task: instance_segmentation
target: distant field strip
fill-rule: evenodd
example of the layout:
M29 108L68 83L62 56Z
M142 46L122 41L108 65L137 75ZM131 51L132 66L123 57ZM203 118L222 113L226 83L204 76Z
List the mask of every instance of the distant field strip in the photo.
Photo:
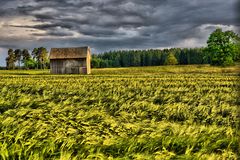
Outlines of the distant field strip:
M110 69L94 69L92 75L50 75L48 71L0 71L0 155L1 159L238 159L240 154L240 134L238 129L239 123L239 86L238 67L225 68L205 66L173 66L165 67L153 67Z

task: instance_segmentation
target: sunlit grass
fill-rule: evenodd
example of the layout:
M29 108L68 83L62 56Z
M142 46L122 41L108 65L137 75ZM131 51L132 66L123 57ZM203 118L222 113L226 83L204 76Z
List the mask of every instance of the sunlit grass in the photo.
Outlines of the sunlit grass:
M98 68L100 69L93 68L92 71L92 75L94 75L117 74L115 75L123 74L132 75L132 74L136 75L141 74L141 75L146 74L151 74L172 73L239 73L240 71L240 65L237 65L228 67L224 67L205 65L176 65L174 66L157 66L141 67L113 68ZM17 75L46 75L50 74L50 70L46 69L44 70L0 70L0 74Z
M238 66L230 67L194 66L169 66L147 67L93 69L91 75L51 75L48 70L30 70L0 71L0 155L1 159L238 159L240 154L240 134L236 127L239 125L238 102L239 95L238 90L239 85Z

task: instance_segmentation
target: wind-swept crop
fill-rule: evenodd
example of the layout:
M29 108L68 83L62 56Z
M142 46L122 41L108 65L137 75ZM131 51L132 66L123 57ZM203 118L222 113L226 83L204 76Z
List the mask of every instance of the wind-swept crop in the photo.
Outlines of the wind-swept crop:
M187 72L177 73L165 72L158 67L151 67L151 71L149 68L129 69L117 69L95 70L93 75L88 76L74 75L26 75L0 74L0 83L0 155L1 159L118 159L219 159L238 159L240 154L239 147L239 133L236 128L239 123L238 110L238 80L237 73L223 73L219 71L208 74L199 72L191 73Z

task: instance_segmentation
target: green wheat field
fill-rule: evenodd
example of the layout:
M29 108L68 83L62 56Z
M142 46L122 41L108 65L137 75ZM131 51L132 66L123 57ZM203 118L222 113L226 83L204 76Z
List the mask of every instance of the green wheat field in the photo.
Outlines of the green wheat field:
M239 111L239 66L229 67L213 67L207 65L173 66L93 69L91 75L50 75L49 70L19 71L0 71L0 159L7 160L17 159L34 160L59 159L63 160L94 159L117 159L121 160L136 159L142 160L147 159L190 159L213 159L239 159L240 152Z

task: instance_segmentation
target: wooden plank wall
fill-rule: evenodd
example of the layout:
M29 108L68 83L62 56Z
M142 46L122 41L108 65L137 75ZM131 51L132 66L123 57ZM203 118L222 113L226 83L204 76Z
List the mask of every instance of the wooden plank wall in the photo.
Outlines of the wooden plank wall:
M83 59L62 59L54 60L50 60L50 72L53 74L78 74L82 72L83 72L82 67L87 67L87 59L85 58Z

